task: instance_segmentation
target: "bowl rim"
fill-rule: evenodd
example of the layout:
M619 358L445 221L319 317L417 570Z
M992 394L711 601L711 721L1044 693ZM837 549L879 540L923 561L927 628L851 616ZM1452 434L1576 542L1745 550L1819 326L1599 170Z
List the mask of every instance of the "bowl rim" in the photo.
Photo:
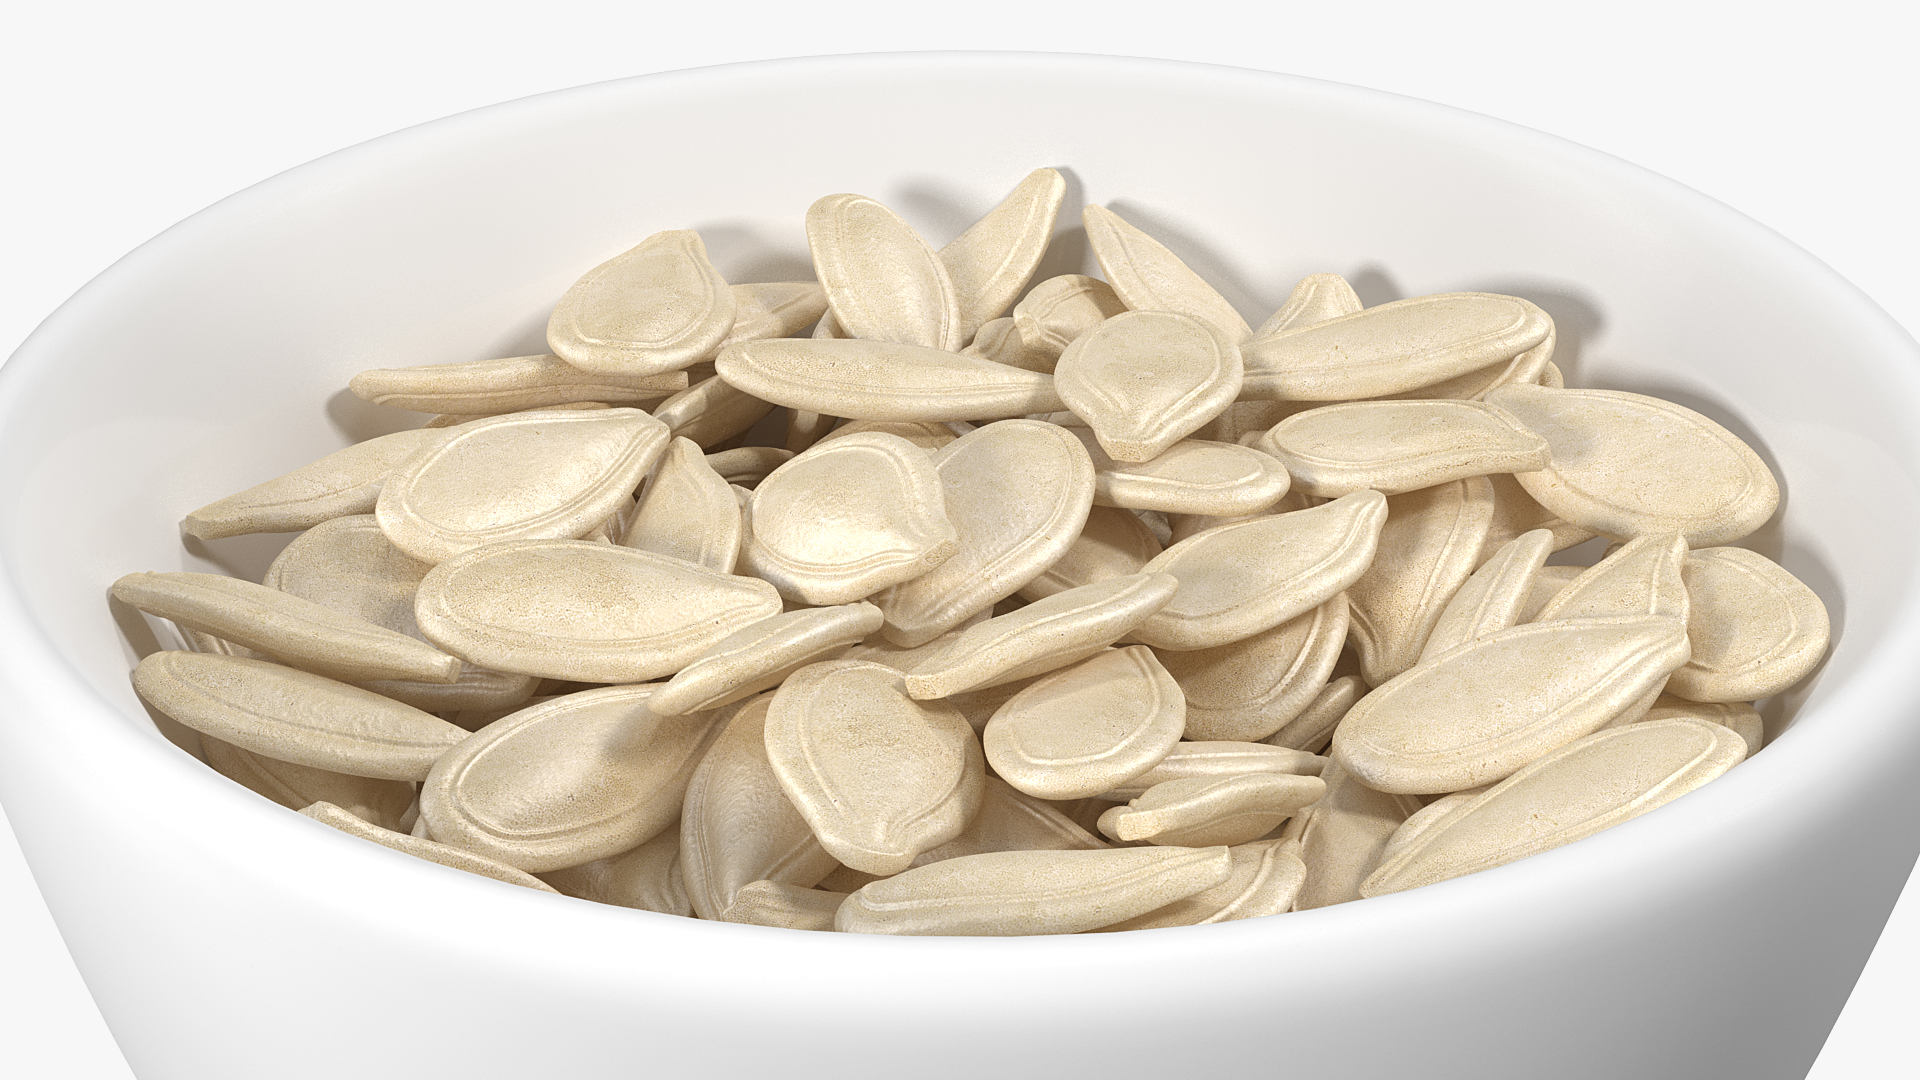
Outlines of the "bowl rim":
M1595 174L1676 201L1770 253L1810 289L1811 302L1844 306L1906 367L1889 364L1890 392L1920 399L1920 346L1866 295L1792 242L1716 200L1648 170L1558 137L1460 109L1374 90L1271 72L1170 60L1055 53L932 51L761 60L643 75L545 93L453 114L348 147L256 183L181 221L112 264L48 317L0 369L0 419L29 406L23 395L37 369L60 362L68 330L111 311L119 295L226 220L339 178L378 171L396 153L418 153L423 143L465 141L493 126L651 95L671 96L740 81L881 75L902 66L976 72L1086 70L1158 79L1227 82L1261 94L1310 98L1419 119L1449 141L1482 149L1489 142ZM1849 713L1851 723L1812 735L1798 722L1769 743L1789 751L1763 755L1688 798L1564 848L1423 889L1271 919L1178 928L1175 934L1096 936L1101 945L1066 936L1005 947L1056 958L1063 952L1159 950L1158 939L1216 942L1230 950L1253 935L1277 939L1363 934L1383 921L1412 919L1439 926L1492 903L1545 901L1569 888L1592 887L1606 875L1653 860L1670 862L1702 842L1732 835L1760 802L1820 798L1836 763L1871 761L1891 744L1917 740L1894 726L1920 710L1920 690L1901 674L1900 657L1920 654L1920 583L1910 587L1885 635L1863 656L1858 673L1807 714ZM381 886L399 882L437 904L466 904L494 924L532 898L522 891L400 856L319 827L286 829L280 808L212 774L149 730L140 731L41 635L17 583L20 568L0 549L0 683L27 705L15 713L63 712L120 769L149 770L135 789L192 796L250 821L257 832L276 834L319 870L364 873L364 887L346 887L335 903L374 923L382 918ZM554 905L543 896L534 912L542 941L561 933L583 940L638 942L676 931L691 936L754 934L762 950L811 956L815 948L854 949L839 935L765 934L765 928L704 923L593 904ZM887 955L960 964L987 953L1004 962L997 939L908 938L887 941ZM278 860L260 872L284 873ZM1904 463L1920 475L1920 458Z

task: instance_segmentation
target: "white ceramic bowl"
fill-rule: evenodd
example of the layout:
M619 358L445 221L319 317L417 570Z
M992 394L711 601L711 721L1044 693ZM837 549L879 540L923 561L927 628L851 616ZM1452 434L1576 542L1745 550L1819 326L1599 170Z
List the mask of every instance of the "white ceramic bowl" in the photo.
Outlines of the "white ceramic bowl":
M1920 536L1920 374L1913 342L1853 288L1769 231L1674 183L1553 138L1432 105L1276 75L1144 61L1027 55L921 55L777 62L645 77L485 108L345 150L233 196L140 248L71 299L0 372L0 779L8 813L74 956L133 1068L144 1078L755 1076L1800 1077L1817 1054L1920 846L1907 786L1920 758L1916 536ZM942 243L1040 164L1071 170L1070 202L1046 274L1090 268L1076 215L1083 202L1109 203L1183 255L1257 323L1309 272L1344 272L1368 302L1449 289L1526 295L1555 315L1570 382L1659 393L1718 418L1757 447L1783 481L1783 514L1752 541L1818 590L1833 615L1837 641L1821 673L1766 711L1774 744L1706 789L1611 831L1520 863L1405 894L1275 918L1147 933L1030 939L903 939L801 933L699 922L545 896L433 866L336 833L226 782L159 735L127 683L145 625L108 607L107 583L132 569L217 569L256 575L280 539L236 539L183 553L175 525L189 509L395 424L341 389L355 370L538 352L549 307L580 272L655 230L694 227L733 281L807 276L802 212L826 192L871 193Z

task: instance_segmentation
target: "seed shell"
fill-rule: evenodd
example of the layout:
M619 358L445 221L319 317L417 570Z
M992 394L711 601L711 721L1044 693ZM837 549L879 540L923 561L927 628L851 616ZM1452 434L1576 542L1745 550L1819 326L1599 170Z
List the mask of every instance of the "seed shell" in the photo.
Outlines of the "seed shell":
M482 416L589 401L630 405L655 402L687 387L687 374L676 371L642 375L586 372L550 354L539 355L361 371L349 381L349 390L366 401L420 412Z
M1685 541L1677 533L1648 535L1632 540L1574 579L1539 611L1533 621L1540 622L1570 619L1634 615L1653 615L1688 620L1688 593L1681 574L1689 553Z
M769 881L749 883L737 892L731 905L718 916L719 921L811 931L833 931L835 913L850 894L796 886Z
M1474 572L1493 513L1491 487L1483 476L1471 478L1388 497L1386 521L1380 532L1377 553L1371 566L1348 590L1351 612L1351 633L1366 681L1376 687L1414 665L1446 605Z
M1089 245L1113 289L1130 310L1175 312L1191 316L1215 327L1227 341L1237 343L1246 340L1252 333L1244 319L1222 296L1166 247L1104 206L1088 205L1082 215Z
M620 535L620 545L681 559L721 573L732 573L739 561L744 541L742 513L728 481L713 468L695 441L675 436L647 480L627 527Z
M547 328L548 347L558 358L584 371L639 375L664 373L687 367L720 343L734 324L737 303L731 290L709 262L703 242L693 230L674 230L654 234L633 248L595 267L570 287L557 304Z
M957 290L940 256L897 214L869 197L839 193L818 199L806 214L806 230L816 272L838 323L853 338L922 346L956 352L965 341Z
M357 443L327 455L303 467L200 508L187 515L181 526L186 534L205 540L262 532L292 532L307 529L335 517L372 513L383 485L394 470L424 448L449 436L445 431L416 429L397 432Z
M1519 424L1499 408L1476 401L1424 400L1347 402L1301 412L1280 421L1259 441L1258 448L1283 463L1297 485L1315 497L1334 498L1366 487L1392 495L1475 476L1541 469L1549 463L1547 441Z
M1160 544L1140 517L1126 510L1096 504L1090 508L1087 520L1079 536L1047 570L1019 590L1018 595L1025 600L1035 601L1065 590L1115 577L1138 573L1143 566L1162 551Z
M1322 798L1326 786L1319 777L1271 773L1248 773L1239 775L1171 780L1152 786L1124 807L1115 807L1102 814L1098 824L1104 834L1120 842L1145 841L1159 845L1199 847L1248 843L1266 835L1287 818Z
M1007 701L988 722L981 736L986 755L996 774L1021 791L1041 799L1071 800L1103 793L1152 768L1178 745L1184 726L1184 696L1177 684L1146 647L1134 646L1097 654L1071 667L1047 674Z
M1033 286L1014 308L1012 317L1023 345L1056 360L1073 341L1105 320L1129 310L1106 282L1085 275L1067 274L1046 279Z
M1245 342L1242 347L1245 376L1242 393L1250 397L1333 402L1380 397L1424 387L1505 361L1542 343L1553 326L1545 312L1522 298L1484 293L1451 293L1417 297L1383 304L1334 319Z
M1741 548L1719 547L1694 550L1681 570L1690 604L1687 627L1695 651L1687 664L1674 673L1668 692L1695 701L1732 702L1757 700L1783 691L1809 674L1825 656L1831 630L1825 606L1811 589L1766 557Z
M1087 428L1068 428L1080 438L1094 464L1096 504L1173 514L1242 517L1270 509L1288 492L1292 481L1285 467L1269 455L1248 447L1196 439L1181 440L1146 462L1115 461Z
M1283 305L1253 333L1255 338L1266 338L1362 311L1363 304L1348 282L1338 274L1323 273L1308 276L1296 285Z
M574 867L547 872L536 876L565 895L600 903L687 917L694 914L684 883L679 860L680 843L677 829L670 827L653 838L629 851Z
M401 823L415 798L414 785L409 782L361 777L286 762L253 753L207 734L201 734L199 741L203 757L215 771L261 795L291 809L300 810L316 802L328 802L369 823L384 829L405 831Z
M773 615L725 637L679 670L650 700L649 707L661 715L715 708L738 701L777 685L798 668L826 659L877 631L883 621L879 609L866 602L822 608L804 608Z
M971 340L980 326L1004 313L1025 288L1051 240L1066 185L1061 173L1049 167L1030 172L1007 198L939 251L939 260L948 272L957 299L959 318L958 342Z
M1360 899L1360 884L1377 868L1386 844L1406 819L1422 807L1416 797L1376 792L1345 772L1337 763L1330 763L1320 776L1326 785L1325 793L1308 814L1301 835L1302 857L1306 870L1306 882L1298 894L1297 909L1304 910Z
M1157 653L1161 662L1180 684L1186 699L1186 738L1211 741L1258 741L1282 729L1313 702L1331 672L1345 642L1348 628L1347 599L1342 593L1310 611L1246 639L1210 649Z
M511 884L546 892L558 892L552 886L511 866L462 849L388 830L368 823L334 804L320 801L300 810L302 814L343 832L430 862Z
M1260 741L1273 746L1320 753L1324 751L1337 725L1351 708L1369 689L1357 675L1344 675L1329 681L1303 711L1280 730Z
M1228 878L1218 885L1133 919L1098 928L1096 932L1105 932L1207 924L1282 913L1291 909L1306 877L1306 868L1293 845L1272 839L1229 847L1232 869Z
M1241 386L1241 365L1236 345L1200 319L1172 312L1136 310L1113 316L1080 336L1063 352L1054 370L1055 389L1069 409L1088 423L1106 452L1118 462L1149 462L1218 415L1235 400Z
M1477 638L1518 624L1552 547L1553 534L1544 528L1527 532L1503 545L1479 567L1446 603L1427 638L1419 657L1423 661Z
M1003 419L1063 408L1050 376L936 348L866 339L776 339L731 345L718 356L715 367L726 381L759 398L789 407L856 419L895 421L942 421Z

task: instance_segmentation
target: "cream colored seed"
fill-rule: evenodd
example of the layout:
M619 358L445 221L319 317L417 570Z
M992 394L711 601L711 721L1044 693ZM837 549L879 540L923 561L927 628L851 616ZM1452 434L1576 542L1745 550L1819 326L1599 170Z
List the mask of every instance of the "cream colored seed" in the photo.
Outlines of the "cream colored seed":
M188 535L207 540L254 533L300 531L339 516L372 513L386 479L402 464L424 448L450 436L445 431L416 429L380 436L336 451L289 473L197 509L184 518L181 529Z
M762 446L744 446L706 455L707 464L728 484L753 488L776 468L793 458L797 452L776 447Z
M683 667L650 699L649 707L661 715L721 707L774 687L799 668L829 658L878 630L883 622L880 610L867 602L841 606L799 609L770 616L724 638Z
M1137 515L1123 509L1097 505L1090 508L1087 520L1078 537L1056 561L1019 591L1019 596L1030 601L1036 601L1064 590L1136 573L1163 550L1148 527Z
M665 425L636 409L581 412L530 412L476 421L416 453L394 472L382 489L374 514L394 546L423 561L437 563L474 548L515 540L570 539L584 535L625 503L669 442Z
M1396 829L1381 851L1377 864L1381 867L1397 860L1402 853L1434 824L1444 819L1456 809L1487 791L1493 784L1484 784L1441 796L1413 813Z
M1540 505L1566 521L1618 539L1677 531L1694 547L1724 544L1748 534L1771 518L1778 502L1778 484L1757 454L1726 429L1694 411L1664 400L1620 391L1552 389L1534 386L1505 386L1487 398L1548 439L1553 459L1544 470L1515 476Z
M839 862L873 874L890 875L905 869L922 852L958 837L981 804L985 772L979 741L958 710L942 702L917 702L906 695L897 671L869 661L841 660L813 664L791 675L773 697L765 727L767 758L785 793L825 847Z
M1681 569L1690 603L1687 628L1695 650L1687 664L1674 673L1668 692L1691 700L1715 702L1751 701L1778 693L1808 675L1825 656L1830 632L1827 610L1814 592L1776 563L1743 548L1715 547L1693 551Z
M1266 338L1362 311L1363 304L1348 282L1338 274L1323 273L1308 276L1296 285L1283 305L1253 333L1255 338Z
M1339 722L1368 689L1359 676L1348 675L1330 680L1303 711L1280 730L1260 741L1273 746L1317 753L1323 752Z
M349 681L373 679L413 679L444 684L455 683L461 670L460 660L404 634L262 585L217 574L183 573L130 573L113 582L113 597L140 610L225 639L313 673Z
M933 863L863 887L840 905L834 927L841 932L993 936L1077 933L1133 918L1218 885L1230 876L1233 862L1226 847L1112 849L1097 851L1028 851L985 853Z
M709 263L703 242L693 230L675 230L655 234L632 249L597 266L577 281L558 302L547 327L548 348L564 361L585 371L643 375L674 371L695 362L721 342L735 323L736 303L732 291Z
M1153 786L1124 807L1113 807L1098 819L1101 831L1115 840L1188 847L1249 843L1267 834L1287 818L1322 798L1326 784L1318 777L1268 773L1251 773L1242 775L1172 780Z
M816 281L735 284L729 287L735 301L735 315L732 328L711 353L739 341L792 337L820 318L827 311L827 299L824 291Z
M379 779L420 781L443 753L469 736L467 732L437 717L366 690L281 665L235 657L181 652L156 652L142 659L133 672L134 689L150 705L182 724L260 755L309 767Z
M1037 421L1011 420L980 427L938 451L933 460L942 485L947 515L958 533L959 551L930 572L893 587L875 600L886 614L885 634L892 642L910 647L925 644L1028 584L1061 558L1085 525L1094 490L1091 462L1079 440L1063 428Z
M1136 310L1113 316L1074 340L1063 352L1054 370L1055 389L1069 409L1088 423L1108 455L1122 462L1149 462L1224 411L1237 398L1241 383L1241 363L1236 345L1201 319L1171 312Z
M1302 859L1306 868L1306 882L1298 894L1297 909L1304 910L1360 899L1360 884L1377 868L1386 844L1406 819L1422 807L1417 798L1374 791L1345 772L1337 763L1330 763L1321 775L1327 791L1307 814L1301 835Z
M507 410L500 413L460 414L439 414L423 425L422 429L439 429L462 426L475 421L518 412L569 411L594 411L613 408L609 403L598 401L573 401L560 404L517 410ZM659 395L653 400L656 402L672 395L668 393ZM640 407L641 403L628 403L625 407Z
M345 833L424 860L496 880L545 892L558 892L552 886L511 866L458 848L384 829L366 822L332 803L320 801L302 809L300 813Z
M958 437L946 423L926 421L851 421L837 427L822 437L818 442L823 443L861 433L885 433L902 438L925 450L937 450L954 441Z
M1072 342L1108 319L1128 310L1110 285L1098 279L1078 274L1067 274L1046 279L1034 285L1014 308L1012 317L1023 345L1056 361Z
M963 355L1042 374L1051 374L1058 359L1057 354L1027 346L1013 318L1007 317L992 320L980 327L971 344L961 351Z
M987 420L1016 417L1063 407L1049 375L1023 370L977 357L915 345L863 339L778 339L735 344L722 351L715 363L722 378L750 394L779 405L857 419L893 421Z
M371 824L387 830L406 831L402 823L415 798L414 785L409 782L360 777L277 760L256 754L204 733L199 738L203 758L215 771L283 806L299 811L316 802L330 802Z
M957 351L965 341L957 291L948 270L933 249L899 216L870 197L840 193L818 199L806 213L806 229L815 269L837 321L851 337Z
M641 375L597 374L581 370L550 354L389 369L370 369L357 374L348 382L350 391L369 402L422 412L482 416L589 401L631 404L657 401L687 387L687 374L677 371Z
M1681 570L1689 555L1685 541L1677 533L1647 535L1628 542L1568 584L1534 617L1536 622L1597 617L1635 615L1664 616L1686 621L1688 617L1688 597Z
M1547 529L1535 529L1508 542L1482 563L1445 604L1418 656L1422 662L1477 638L1519 624L1552 547L1553 534Z
M1082 216L1088 242L1113 290L1130 310L1175 312L1191 316L1215 327L1228 342L1244 342L1252 331L1232 305L1166 247L1104 206L1090 205L1084 208Z
M1229 877L1220 884L1133 919L1098 928L1095 933L1207 924L1283 913L1292 909L1307 872L1295 845L1275 840L1253 842L1228 848L1233 865Z
M1100 794L1101 798L1111 802L1122 802L1137 798L1151 787L1173 780L1212 779L1254 773L1297 775L1319 775L1328 760L1312 753L1260 743L1229 741L1181 741L1152 768Z
M1508 474L1491 474L1486 478L1493 487L1495 507L1493 521L1482 549L1481 561L1491 557L1498 548L1524 533L1537 529L1546 529L1553 534L1552 550L1557 552L1594 538L1598 534L1562 521L1540 506L1525 490L1513 476Z
M1738 734L1746 744L1748 757L1758 752L1764 742L1764 723L1760 714L1751 704L1743 702L1718 703L1694 702L1663 693L1652 705L1642 719L1648 721L1682 718L1702 719L1728 728Z
M1110 846L1082 827L1048 802L1022 793L997 776L986 777L982 805L963 833L950 842L921 853L911 865L916 867L949 859L988 852L1030 850L1098 850Z
M1095 500L1097 504L1175 514L1198 514L1223 517L1239 517L1267 510L1287 494L1292 482L1286 468L1269 455L1248 447L1194 439L1180 440L1147 462L1119 462L1110 457L1088 428L1070 427L1087 448L1095 469Z
M1446 605L1474 572L1493 511L1491 487L1484 477L1474 477L1386 498L1387 512L1373 563L1348 589L1352 620L1351 631L1366 682L1376 687L1414 666Z
M1497 362L1485 368L1420 388L1386 396L1381 400L1407 400L1430 399L1455 400L1483 400L1485 395L1502 386L1514 384L1539 384L1556 346L1556 334L1550 326L1547 336L1541 343L1505 362Z
M1745 743L1724 727L1694 719L1673 719L1631 725L1588 736L1536 762L1448 813L1399 849L1362 885L1362 896L1377 896L1487 869L1578 840L1667 803L1721 775L1745 756Z
M904 682L910 696L923 701L1038 675L1087 659L1120 638L1167 604L1180 584L1167 574L1139 574L1118 577L1061 592L963 630L952 641L908 669Z
M489 667L544 677L599 682L635 682L671 674L732 633L782 610L774 587L754 579L719 573L669 556L579 541L536 540L494 544L437 565L422 581L416 598L416 618L425 636L454 654Z
M785 437L784 448L789 454L796 454L814 445L829 433L838 422L839 418L799 409L787 409L788 419Z
M739 890L730 906L717 916L718 921L812 931L833 931L835 913L850 894L802 887L769 881L752 882Z
M703 447L714 445L746 432L774 409L773 404L739 390L715 375L676 394L660 404L653 412L654 418L667 426L672 436L686 438Z
M431 567L401 552L388 541L372 515L356 515L320 523L294 539L271 563L261 581L264 585L425 642L413 615L417 586ZM457 681L447 685L415 680L366 680L359 685L431 713L519 708L533 692L536 679L462 663Z
M1017 789L1041 799L1070 800L1100 794L1152 768L1179 744L1184 722L1184 696L1177 684L1146 647L1135 646L1098 654L1071 667L1045 675L1006 702L989 720L981 736L986 754L996 773Z
M790 602L824 605L849 603L923 575L953 557L960 545L933 461L924 451L896 435L870 432L824 441L773 471L756 489L751 510L755 529L743 555L743 568L773 585Z
M1532 623L1539 613L1556 596L1585 571L1585 567L1549 565L1542 567L1522 609L1519 623Z
M675 437L647 480L626 529L620 535L621 546L679 558L721 573L732 573L739 562L744 541L741 511L728 481L713 468L697 444L683 437Z
M819 842L807 822L786 795L767 758L765 722L773 698L770 693L743 703L726 722L723 732L703 756L687 785L678 833L683 880L692 910L699 918L719 918L748 884L764 880L792 886L812 887L840 864Z
M1306 613L1240 641L1209 649L1158 653L1160 661L1181 685L1186 698L1186 738L1197 740L1224 741L1258 741L1282 729L1314 701L1338 659L1348 631L1347 601L1344 592Z
M1454 293L1423 296L1384 304L1332 320L1245 342L1242 347L1245 376L1242 394L1253 397L1330 402L1380 397L1424 387L1508 360L1543 343L1553 324L1545 312L1521 298L1482 293Z
M1182 583L1172 602L1134 631L1136 638L1159 649L1206 649L1252 636L1316 607L1354 583L1373 561L1382 524L1387 520L1387 500L1377 492L1362 491L1308 510L1233 523L1200 533L1167 549L1143 568L1145 572L1168 572Z
M676 829L670 827L652 839L628 851L581 865L536 875L562 894L599 903L686 917L694 915L679 863L680 840Z
M1677 619L1657 617L1623 617L1519 626L1483 637L1418 666L1362 699L1342 721L1333 739L1333 758L1372 788L1399 793L1440 793L1498 780L1559 747L1596 730L1656 690L1689 656L1685 626Z
M1008 197L937 253L953 284L958 304L959 328L953 348L972 339L980 326L1004 313L1026 287L1050 243L1067 184L1055 169L1043 168L1029 173Z
M421 788L421 815L435 838L535 873L555 870L617 855L653 838L679 816L687 782L702 753L718 732L717 713L698 713L662 718L645 707L655 685L608 687L571 694L502 718L439 758Z
M1332 498L1368 487L1392 495L1475 476L1544 468L1550 459L1546 440L1522 427L1501 409L1479 401L1353 401L1305 411L1282 420L1263 437L1257 448L1281 460L1297 485L1313 496Z

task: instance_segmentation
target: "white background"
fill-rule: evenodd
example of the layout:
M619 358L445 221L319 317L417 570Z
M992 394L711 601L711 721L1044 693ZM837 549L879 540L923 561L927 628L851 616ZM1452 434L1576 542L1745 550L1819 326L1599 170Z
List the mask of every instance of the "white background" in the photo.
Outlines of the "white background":
M1911 329L1920 325L1920 205L1914 199L1920 73L1900 6L1841 0L1799 10L1681 0L1572 4L1380 0L1354 5L1203 1L1091 4L1025 0L968 0L943 4L746 0L707 4L555 0L534 4L343 0L307 7L180 0L167 4L72 3L10 14L0 87L0 352L8 352L75 289L141 241L226 194L332 150L448 114L549 90L656 71L774 57L888 50L1006 49L1152 56L1290 72L1438 101L1560 135L1669 175L1766 223L1838 269ZM130 1075L67 956L7 829L0 828L0 1075L85 1080L123 1080ZM1920 1075L1902 1025L1920 1004L1920 888L1909 889L1814 1071L1816 1080Z

